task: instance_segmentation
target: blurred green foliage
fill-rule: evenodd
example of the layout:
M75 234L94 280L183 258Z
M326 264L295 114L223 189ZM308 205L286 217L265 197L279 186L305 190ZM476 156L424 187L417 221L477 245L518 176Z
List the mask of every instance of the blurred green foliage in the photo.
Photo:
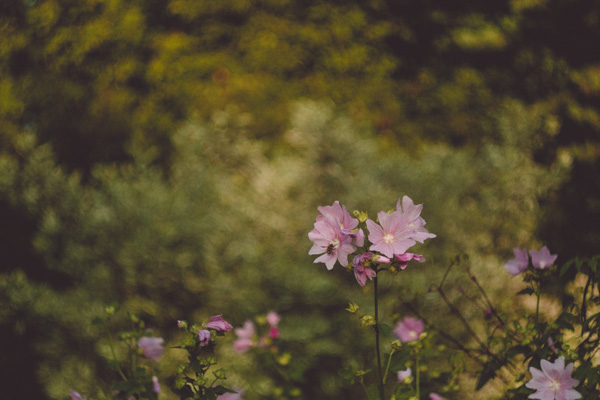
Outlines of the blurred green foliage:
M589 1L521 0L494 2L393 1L239 0L218 1L164 0L7 0L0 4L0 251L3 263L0 279L2 354L0 369L7 396L63 398L70 387L88 393L108 382L108 370L90 320L113 300L141 315L170 341L177 318L198 319L222 311L234 325L274 307L283 316L282 335L297 343L305 398L357 398L353 390L342 389L337 370L350 361L349 349L369 361L369 342L342 311L359 290L350 275L312 265L307 236L319 206L337 201L371 213L390 208L404 193L425 206L424 216L437 239L420 250L429 258L423 273L408 271L388 286L390 308L395 294L404 284L424 291L450 256L465 251L501 291L505 283L495 272L512 247L538 244L536 233L562 258L592 253L600 241L594 218L600 214L598 199L599 138L600 60L596 47L600 39L600 6ZM252 368L241 363L238 378L252 385ZM19 387L17 376L28 376L31 384ZM268 383L255 387L256 393L267 393Z

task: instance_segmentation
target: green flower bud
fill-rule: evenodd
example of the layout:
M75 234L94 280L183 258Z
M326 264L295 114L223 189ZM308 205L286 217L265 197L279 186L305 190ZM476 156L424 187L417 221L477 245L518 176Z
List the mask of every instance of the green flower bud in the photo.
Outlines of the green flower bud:
M221 379L226 379L225 373L223 369L219 369L213 372L213 373L216 378Z
M402 347L402 341L398 339L399 340L393 340L395 341L391 342L392 349L396 350L400 350Z
M359 306L355 303L349 303L349 307L346 310L353 314L358 312L359 308Z
M366 327L371 326L376 324L375 319L375 317L371 315L364 315L360 317L361 325L361 326Z

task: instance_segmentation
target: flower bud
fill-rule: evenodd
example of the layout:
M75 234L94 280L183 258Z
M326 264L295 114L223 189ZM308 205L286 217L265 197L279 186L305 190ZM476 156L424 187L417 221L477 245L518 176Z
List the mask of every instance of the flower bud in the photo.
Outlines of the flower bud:
M364 315L360 317L361 324L364 328L365 327L371 326L376 324L375 319L375 317L371 315Z
M349 307L346 310L353 314L358 312L359 308L359 306L355 303L349 303Z

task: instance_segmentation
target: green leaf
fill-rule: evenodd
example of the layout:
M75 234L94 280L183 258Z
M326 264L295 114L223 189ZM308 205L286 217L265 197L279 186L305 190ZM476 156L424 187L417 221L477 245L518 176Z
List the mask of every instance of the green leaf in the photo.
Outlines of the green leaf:
M392 357L392 361L390 363L390 370L395 372L406 369L406 363L410 356L410 348L406 347L395 353Z
M524 289L523 289L516 294L518 295L525 294L530 295L534 293L535 293L533 289L534 288L528 287Z
M477 391L481 389L487 382L495 377L497 372L500 367L497 362L492 362L485 365L479 377L476 387Z
M384 337L389 337L392 331L392 327L386 324L380 324L378 325L381 333Z
M368 399L378 399L379 395L379 390L377 386L378 385L372 384L366 388L366 392L368 397Z

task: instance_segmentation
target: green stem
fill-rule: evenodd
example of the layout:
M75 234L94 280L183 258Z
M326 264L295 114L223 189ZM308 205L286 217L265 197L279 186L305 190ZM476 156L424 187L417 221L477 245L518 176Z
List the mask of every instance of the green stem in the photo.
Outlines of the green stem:
M389 356L386 367L385 372L383 378L383 384L385 384L387 376L388 376L389 369L391 362L392 357L395 352L395 349L392 349Z
M416 358L416 367L415 365L416 371L416 389L417 399L420 399L420 375L419 358L419 354L417 349Z
M539 306L541 294L540 292L541 288L541 284L536 291L537 300L536 301L536 311L535 322L536 326L538 324L539 316Z
M127 379L122 370L119 362L117 359L116 354L114 349L114 345L110 333L106 336L108 336L109 342L109 347L111 351L111 353L116 363L118 371L120 375L124 380L125 381L127 381Z
M374 325L375 330L376 348L377 364L379 383L379 389L380 399L384 400L384 386L382 372L380 351L379 334L378 311L378 293L377 276L373 277L374 287L374 299L375 327Z

